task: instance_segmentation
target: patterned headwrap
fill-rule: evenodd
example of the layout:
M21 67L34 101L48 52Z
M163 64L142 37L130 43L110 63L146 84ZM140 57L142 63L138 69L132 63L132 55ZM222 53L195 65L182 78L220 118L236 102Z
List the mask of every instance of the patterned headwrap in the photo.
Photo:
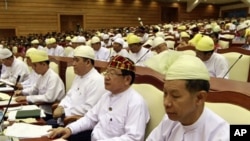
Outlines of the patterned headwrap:
M129 59L122 56L116 55L118 56L114 56L111 60L108 65L108 67L115 68L123 70L133 71L134 73L135 69L135 65L134 62Z

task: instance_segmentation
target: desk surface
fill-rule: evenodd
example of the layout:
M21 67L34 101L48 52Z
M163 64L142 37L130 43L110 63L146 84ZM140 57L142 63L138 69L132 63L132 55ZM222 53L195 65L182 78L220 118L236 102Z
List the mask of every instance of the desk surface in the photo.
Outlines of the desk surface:
M215 91L231 91L240 93L250 96L250 83L238 81L225 79L219 78L211 78L210 81L210 90Z
M43 137L39 138L30 138L24 139L20 139L20 141L52 141L52 140L46 137Z

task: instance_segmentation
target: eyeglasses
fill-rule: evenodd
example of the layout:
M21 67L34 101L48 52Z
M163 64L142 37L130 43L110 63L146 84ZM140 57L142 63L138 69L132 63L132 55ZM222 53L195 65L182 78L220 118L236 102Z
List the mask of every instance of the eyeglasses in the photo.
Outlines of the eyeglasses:
M115 76L123 76L123 74L121 73L117 73L113 71L104 71L103 74L105 76L110 76L108 77L112 76L110 77Z

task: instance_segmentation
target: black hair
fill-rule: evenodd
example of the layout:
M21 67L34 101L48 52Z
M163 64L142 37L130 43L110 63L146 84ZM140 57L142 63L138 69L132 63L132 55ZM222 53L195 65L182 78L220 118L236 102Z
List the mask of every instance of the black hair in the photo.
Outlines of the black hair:
M95 61L93 59L81 57L83 58L83 62L84 61L90 60L91 63L94 67L94 63Z
M50 60L47 60L43 62L46 63L48 66L50 64Z
M197 79L199 80L186 80L186 86L187 90L191 93L193 93L204 90L207 92L209 91L210 87L209 81L205 80L201 80Z
M131 79L130 84L131 86L134 82L135 78L135 73L132 71L127 70L123 69L121 71L123 76L130 75L132 79Z
M211 54L215 51L213 50L209 51L202 51L205 55L211 53Z

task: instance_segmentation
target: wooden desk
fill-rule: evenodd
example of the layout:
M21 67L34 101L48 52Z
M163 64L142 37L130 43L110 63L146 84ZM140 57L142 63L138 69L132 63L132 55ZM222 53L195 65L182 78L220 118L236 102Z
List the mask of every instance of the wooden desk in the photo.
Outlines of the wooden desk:
M20 141L52 141L52 140L46 137L43 137L39 138L30 138L24 139L20 139Z
M250 96L250 83L238 81L225 79L219 78L213 78L213 76L210 80L210 86L211 84L210 89L212 91L229 91L236 92L244 94L248 96Z

